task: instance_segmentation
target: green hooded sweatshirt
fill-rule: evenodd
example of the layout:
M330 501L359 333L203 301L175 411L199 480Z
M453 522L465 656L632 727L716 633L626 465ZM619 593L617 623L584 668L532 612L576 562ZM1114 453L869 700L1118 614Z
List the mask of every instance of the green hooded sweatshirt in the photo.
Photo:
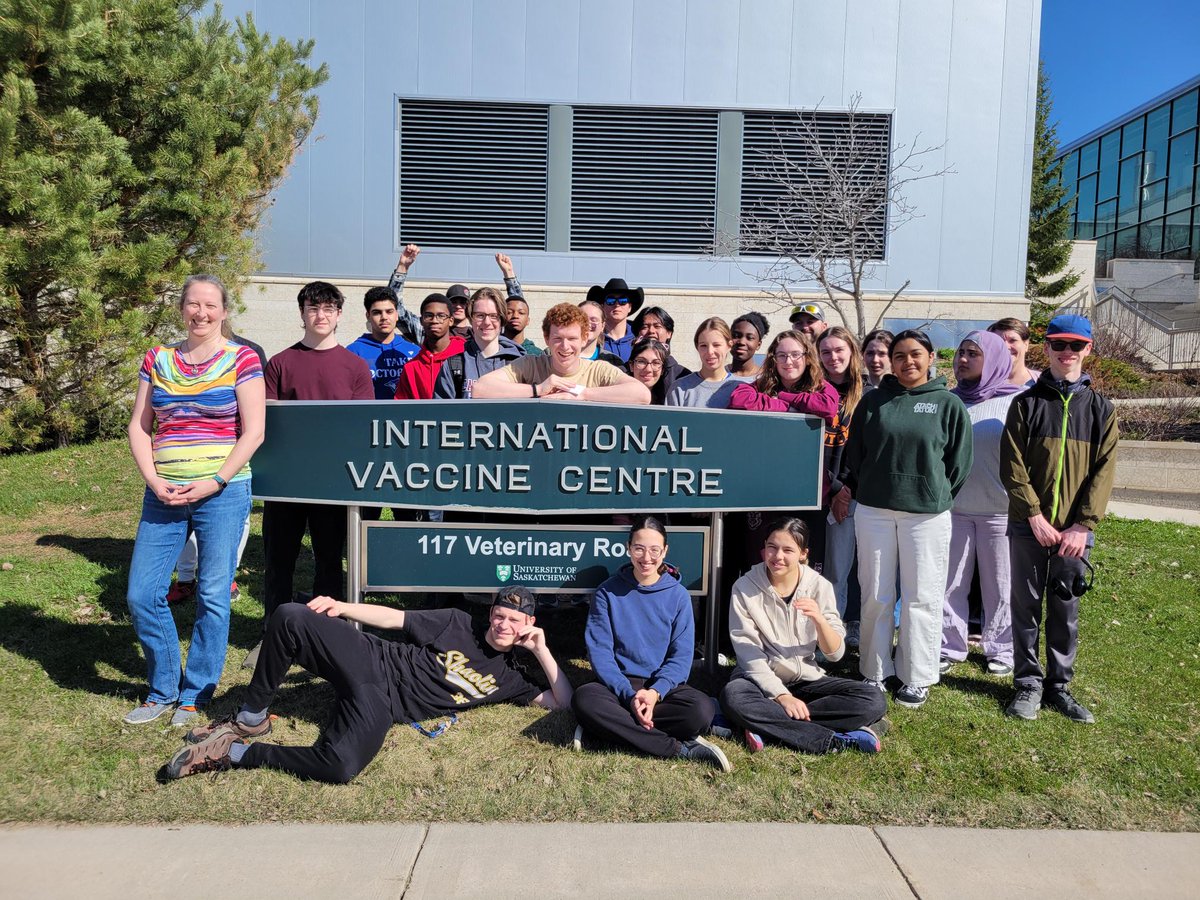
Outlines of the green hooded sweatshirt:
M954 498L968 476L973 462L973 441L971 421L961 400L947 390L945 377L938 377L911 389L905 389L894 375L887 375L877 389L867 393L857 405L850 426L843 464L855 500L866 506L916 514L937 514L950 509Z

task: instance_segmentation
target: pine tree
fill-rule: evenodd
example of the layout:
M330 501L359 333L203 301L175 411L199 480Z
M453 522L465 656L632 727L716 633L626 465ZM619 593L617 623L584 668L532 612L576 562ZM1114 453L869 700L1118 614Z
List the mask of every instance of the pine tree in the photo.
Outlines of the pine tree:
M250 19L229 23L219 9L201 17L202 0L0 0L0 449L40 447L120 431L135 387L137 365L152 340L166 338L177 321L174 302L183 279L196 272L216 273L232 287L257 267L254 231L275 187L316 120L315 89L328 77L325 68L308 65L312 42L271 41Z
M1041 280L1064 271L1069 261L1071 244L1067 236L1074 201L1063 203L1068 189L1061 183L1062 160L1054 160L1058 150L1055 124L1050 121L1052 105L1047 76L1039 64L1037 104L1032 171L1027 264L1025 295L1032 301L1060 298L1074 287L1080 277L1078 273L1069 271L1050 281Z

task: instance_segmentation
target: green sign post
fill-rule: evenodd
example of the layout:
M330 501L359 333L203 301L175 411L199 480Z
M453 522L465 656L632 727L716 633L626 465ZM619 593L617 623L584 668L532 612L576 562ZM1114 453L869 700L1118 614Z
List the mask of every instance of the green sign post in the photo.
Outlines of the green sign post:
M503 573L524 583L541 574L534 590L588 591L624 563L612 546L623 548L623 529L571 526L564 517L574 514L654 512L708 513L708 528L670 528L671 562L683 568L689 591L707 596L706 664L715 667L723 512L816 509L822 496L824 424L820 419L799 414L611 405L575 401L443 401L267 402L266 439L253 458L253 490L257 499L345 505L348 518L348 599L357 603L365 590L495 590ZM534 528L417 526L364 522L362 506L532 513L540 518ZM586 545L578 561L555 562L549 543ZM575 567L570 578L545 570Z

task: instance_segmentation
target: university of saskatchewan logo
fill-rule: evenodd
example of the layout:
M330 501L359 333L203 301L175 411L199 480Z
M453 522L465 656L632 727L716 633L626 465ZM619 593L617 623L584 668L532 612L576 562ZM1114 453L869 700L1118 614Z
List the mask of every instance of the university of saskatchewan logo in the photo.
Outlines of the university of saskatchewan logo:
M496 565L496 576L499 582L503 583L509 581L512 575L512 565Z

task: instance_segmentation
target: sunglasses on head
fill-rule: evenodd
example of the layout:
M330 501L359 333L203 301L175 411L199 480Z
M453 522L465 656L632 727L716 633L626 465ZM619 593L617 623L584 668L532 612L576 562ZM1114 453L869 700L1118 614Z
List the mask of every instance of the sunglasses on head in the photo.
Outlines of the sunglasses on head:
M1051 349L1058 352L1064 351L1069 348L1072 351L1077 352L1081 351L1088 346L1090 342L1083 340L1049 339L1048 343Z
M609 306L622 305L628 305L631 300L627 297L606 297L604 300L605 305Z

